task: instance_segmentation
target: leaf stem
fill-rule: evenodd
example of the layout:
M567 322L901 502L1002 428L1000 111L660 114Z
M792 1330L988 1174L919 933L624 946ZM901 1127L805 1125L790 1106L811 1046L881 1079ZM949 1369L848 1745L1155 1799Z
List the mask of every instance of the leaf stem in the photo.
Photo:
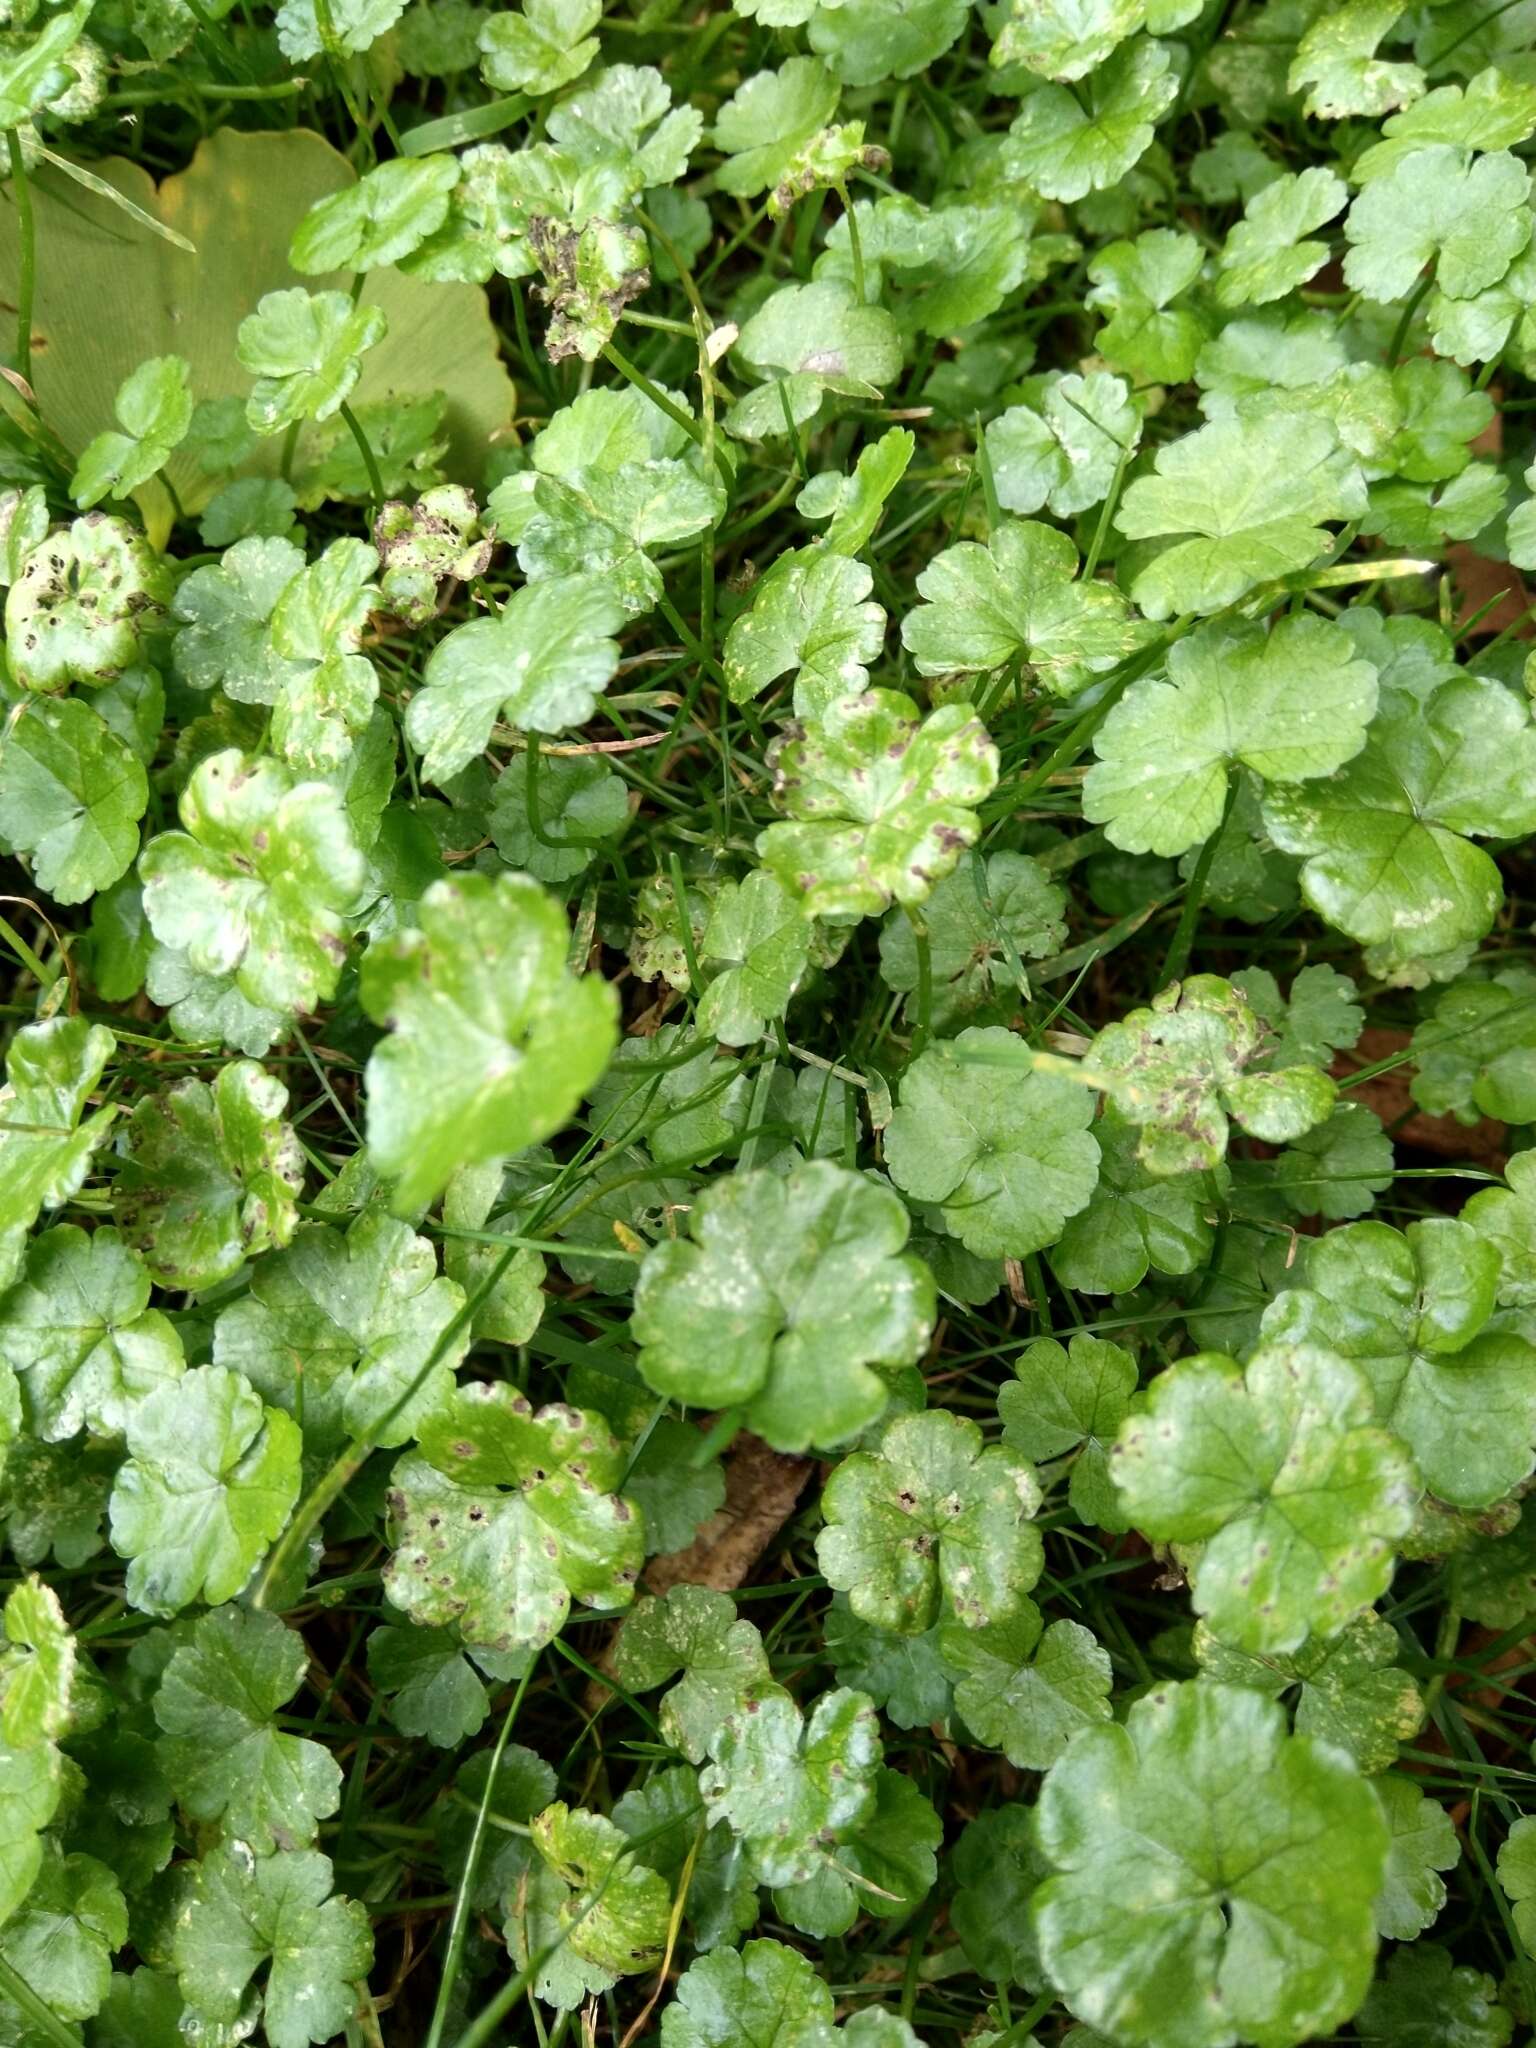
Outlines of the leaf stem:
M36 233L29 178L26 169L18 130L13 127L6 131L8 155L17 215L19 277L18 282L16 368L30 390L32 383L31 341L36 283Z
M424 2048L440 2048L453 1992L460 1972L471 1921L473 1888L480 1860L491 1802L495 1793L500 1762L539 1659L535 1655L520 1679L493 1748L484 1790L479 1801L452 1916L448 1945L436 2000Z
M916 1060L931 1038L932 985L931 952L928 925L916 907L907 904L904 909L913 934L917 969L916 1002L916 1019L911 1042L911 1057Z
M366 435L353 410L345 400L339 406L340 414L355 442L367 472L373 497L373 511L375 518L381 512L385 501L385 489L376 456Z
M835 188L842 206L848 233L854 295L859 307L867 303L865 269L860 232L854 208L845 183L839 182Z
M1238 776L1234 773L1230 778L1221 820L1201 849L1190 877L1180 914L1164 965L1159 985L1164 987L1181 979L1186 970L1197 928L1205 890L1218 851L1225 836L1235 805L1239 784Z
M1394 332L1388 353L1390 367L1394 367L1401 361L1404 347L1413 317L1429 290L1433 280L1432 273L1426 270L1410 294Z
M4 1957L0 1955L0 1991L32 2022L41 2036L59 2048L81 2048L81 2036L76 2030L66 2024Z

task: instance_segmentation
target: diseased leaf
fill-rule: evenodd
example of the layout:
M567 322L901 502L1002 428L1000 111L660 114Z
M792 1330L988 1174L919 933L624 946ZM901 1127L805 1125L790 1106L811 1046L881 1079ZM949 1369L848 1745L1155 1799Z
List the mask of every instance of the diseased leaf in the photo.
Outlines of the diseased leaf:
M142 1101L119 1133L113 1209L125 1243L138 1253L158 1283L196 1291L229 1277L247 1257L289 1242L297 1222L295 1197L303 1182L303 1156L291 1126L282 1119L289 1097L281 1082L248 1059L221 1066L211 1088L199 1080L186 1080Z
M983 1449L980 1429L966 1418L939 1412L898 1417L887 1425L876 1453L858 1452L840 1462L822 1492L824 1527L817 1539L817 1559L830 1586L848 1593L854 1614L900 1634L922 1634L946 1611L969 1629L1004 1623L1030 1606L1025 1597L1039 1577L1044 1553L1032 1520L1043 1498L1034 1472L1020 1455L1000 1445Z
M624 1467L618 1445L599 1418L557 1403L537 1411L509 1386L477 1382L461 1388L419 1425L418 1448L395 1465L389 1502L396 1543L384 1580L391 1601L428 1627L456 1625L469 1645L497 1651L539 1648L558 1632L574 1598L604 1613L628 1606L644 1555L642 1518L617 1491Z

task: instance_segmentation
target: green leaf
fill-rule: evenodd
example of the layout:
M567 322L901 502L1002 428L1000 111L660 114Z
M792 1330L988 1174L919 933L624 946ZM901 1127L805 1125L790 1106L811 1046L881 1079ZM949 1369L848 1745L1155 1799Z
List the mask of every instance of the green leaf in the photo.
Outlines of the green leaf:
M31 1891L43 1860L43 1831L55 1814L62 1792L62 1761L60 1753L51 1743L40 1743L16 1750L0 1740L0 1927L9 1921Z
M37 1236L28 1248L25 1277L5 1298L0 1320L0 1356L19 1374L25 1391L29 1426L45 1442L63 1441L85 1428L98 1435L121 1434L136 1401L159 1386L179 1378L184 1368L183 1347L175 1328L161 1311L148 1307L152 1280L142 1261L123 1244L116 1231L103 1225L91 1234L66 1223Z
M172 586L169 569L140 535L119 518L93 511L52 533L29 550L5 597L4 624L7 663L12 677L25 689L54 694L76 681L92 689L111 682L142 658L145 640L162 625Z
M1434 142L1403 156L1358 194L1343 225L1349 248L1344 265L1345 284L1374 302L1392 304L1408 295L1425 266L1433 261L1437 286L1450 299L1467 299L1498 283L1532 238L1527 167L1506 150L1477 156L1467 147Z
M830 2048L835 2038L833 1998L809 1959L774 1939L757 1939L737 1950L726 1948L696 1958L678 1980L674 1997L661 2014L661 2048Z
M714 126L713 142L726 158L716 175L720 188L735 197L752 197L781 184L808 143L833 120L838 104L839 84L822 63L811 57L793 56L778 69L755 71L721 107Z
M676 546L718 520L726 503L721 485L682 425L634 389L589 390L557 414L531 444L531 467L512 474L490 494L486 510L500 537L517 545L519 565L530 579L600 577L607 585L606 605L617 599L627 617L652 609L662 593L662 575L652 555ZM582 613L597 603L590 580L583 582ZM686 398L667 392L671 404L686 415L690 410Z
M215 1324L213 1357L244 1375L269 1402L296 1416L310 1442L329 1445L366 1435L385 1447L404 1443L453 1390L453 1370L468 1348L468 1327L451 1332L466 1304L458 1283L439 1274L436 1251L428 1241L377 1208L364 1211L345 1233L319 1224L302 1226L286 1249L261 1260L253 1271L250 1293L223 1310Z
M1304 614L1281 618L1269 633L1259 624L1205 625L1169 649L1166 677L1141 678L1111 709L1095 737L1096 762L1083 785L1083 816L1106 826L1110 842L1131 851L1177 855L1209 838L1221 825L1230 769L1241 764L1268 782L1289 784L1331 774L1361 749L1377 703L1377 675L1348 638L1328 621Z
M1185 1359L1159 1376L1122 1428L1111 1455L1111 1474L1130 1522L1153 1540L1199 1547L1191 1566L1194 1605L1221 1640L1250 1653L1294 1652L1312 1634L1331 1638L1383 1593L1392 1575L1394 1545L1410 1526L1419 1490L1412 1464L1390 1434L1375 1424L1369 1382L1347 1359L1312 1343L1271 1343L1242 1368L1216 1352Z
M996 785L998 752L970 704L951 703L924 717L908 697L875 689L848 701L777 742L772 753L775 800L793 821L769 826L756 841L760 861L799 899L806 916L853 917L880 913L892 902L920 903L980 833L975 810Z
M249 1844L260 1856L313 1843L320 1822L335 1812L341 1799L341 1769L322 1744L279 1730L276 1716L306 1682L309 1660L303 1639L272 1614L226 1607L201 1617L167 1663L154 1698L154 1714L165 1739L159 1747L181 1806L196 1822L221 1822L225 1836Z
M1332 1079L1310 1065L1292 1065L1277 1073L1248 1071L1268 1051L1268 1032L1243 991L1215 975L1198 975L1160 991L1149 1008L1134 1011L1101 1031L1091 1045L1086 1062L1107 1080L1120 1115L1142 1127L1137 1157L1154 1174L1186 1173L1219 1165L1226 1150L1230 1120L1270 1144L1294 1140L1328 1117L1338 1094Z
M1003 1441L1040 1464L1074 1453L1068 1496L1074 1512L1087 1525L1114 1530L1124 1526L1124 1515L1109 1477L1108 1450L1127 1415L1138 1377L1133 1357L1115 1343L1080 1334L1072 1336L1067 1348L1050 1338L1036 1338L1014 1359L1014 1379L1001 1387L997 1407L1003 1426Z
M733 350L734 357L760 375L774 379L737 402L728 419L729 432L746 439L776 438L789 431L788 411L797 427L814 416L826 394L874 399L901 373L902 351L895 321L883 308L859 304L849 283L828 277L810 283L781 286L742 327Z
M1227 1647L1202 1621L1195 1630L1195 1651L1204 1674L1219 1683L1250 1686L1277 1699L1295 1692L1295 1730L1346 1751L1367 1775L1384 1771L1397 1760L1400 1743L1411 1741L1424 1723L1424 1702L1416 1681L1395 1663L1401 1649L1395 1631L1374 1612L1365 1612L1333 1639L1313 1638L1292 1654L1250 1654Z
M291 267L304 276L344 269L359 273L400 262L441 226L448 213L449 196L461 175L458 159L440 154L417 158L398 158L378 165L349 186L318 201L295 230L290 249ZM246 363L248 369L266 366Z
M632 1324L643 1378L659 1393L700 1407L742 1407L747 1425L783 1451L836 1445L876 1420L887 1404L888 1383L869 1368L910 1366L925 1346L935 1310L931 1276L905 1249L908 1215L892 1192L842 1167L817 1160L781 1174L769 1169L717 1179L696 1201L689 1219L690 1237L666 1239L648 1252L637 1280Z
M857 1452L837 1465L822 1493L824 1527L816 1541L818 1564L831 1587L847 1592L855 1615L907 1636L926 1632L945 1610L970 1629L1007 1621L1023 1609L1043 1565L1043 1549L1032 1519L1043 1498L1034 1472L1025 1460L1004 1446L983 1447L980 1428L966 1418L938 1411L898 1417L887 1425L876 1453Z
M1494 1980L1471 1966L1454 1966L1450 1952L1435 1944L1421 1942L1396 1950L1386 1961L1355 2021L1356 2038L1368 2048L1506 2048L1514 2031L1514 2017L1497 2002Z
M947 1719L952 1703L952 1688L948 1672L939 1654L939 1628L935 1626L919 1636L901 1636L857 1618L844 1594L835 1595L825 1621L826 1647L838 1684L869 1694L887 1718L900 1728L920 1728Z
M291 671L272 645L268 624L279 599L305 565L302 549L284 537L253 536L237 541L225 553L221 562L192 570L180 583L173 605L173 617L181 623L172 646L177 677L194 690L221 689L237 703L275 704Z
M1039 1844L1056 1872L1035 1893L1034 1921L1045 1971L1077 2016L1140 2048L1215 2048L1241 2038L1279 2048L1330 2032L1359 2006L1370 1982L1376 1946L1371 1907L1385 1867L1387 1834L1373 1790L1343 1755L1303 1738L1286 1736L1280 1709L1256 1694L1202 1682L1162 1687L1133 1704L1125 1723L1081 1735L1047 1777L1038 1808Z
M1028 514L1047 508L1058 518L1068 519L1104 500L1120 462L1134 452L1140 437L1140 419L1124 380L1100 370L1084 376L1051 374L1030 384L1031 402L1008 408L986 427L984 438L986 457L992 468L998 502L1009 512Z
M1342 211L1349 198L1345 182L1328 168L1316 166L1269 182L1248 200L1243 219L1229 231L1220 255L1214 296L1223 307L1263 304L1287 295L1309 281L1329 259L1328 242L1307 238Z
M1092 1128L1101 1153L1098 1182L1087 1206L1068 1220L1050 1252L1051 1267L1069 1287L1093 1294L1124 1292L1139 1285L1151 1269L1174 1275L1188 1274L1204 1263L1212 1250L1215 1203L1209 1180L1201 1173L1158 1174L1139 1160L1139 1129L1110 1102Z
M303 2048L329 2040L350 2022L358 1998L356 1986L372 1964L373 1942L364 1906L333 1892L331 1859L311 1849L255 1857L242 1841L221 1843L200 1861L192 1894L177 1917L172 1942L175 1967L188 2011L210 2029L232 2027L258 2006L269 2048ZM265 1968L261 1992L252 1993L252 1981Z
M1503 512L1508 490L1507 481L1491 463L1475 463L1447 482L1430 484L1388 482L1373 485L1361 531L1384 538L1396 546L1422 550L1439 548L1446 539L1468 540L1484 532Z
M516 764L498 780L488 822L499 853L508 864L547 884L569 881L589 868L599 848L593 843L618 838L629 819L629 804L626 783L596 756L562 757L539 751L534 777L538 835L530 802L528 773Z
M1307 568L1330 543L1325 522L1361 516L1366 506L1359 471L1330 424L1321 418L1262 417L1251 421L1218 420L1161 447L1153 474L1135 479L1124 490L1114 519L1121 532L1133 541L1166 538L1172 543L1134 576L1130 595L1147 615L1158 620L1183 612L1213 613L1236 601L1260 583Z
M1517 1819L1498 1853L1496 1873L1500 1887L1513 1905L1515 1929L1528 1955L1536 1952L1536 1907L1531 1903L1536 1897L1536 1818Z
M20 1274L26 1237L42 1209L61 1205L82 1186L93 1157L117 1111L112 1105L81 1117L117 1044L111 1032L80 1017L56 1017L44 1023L24 1026L13 1037L7 1057L7 1083L0 1091L0 1283L9 1284Z
M946 1029L985 1005L994 994L1005 1000L1028 985L1021 963L1059 951L1066 935L1064 892L1029 855L1002 852L985 859L972 851L935 889L922 913L928 934L932 1024ZM920 974L916 936L906 915L892 911L880 933L880 973L888 986L909 994L918 989Z
M1401 158L1427 143L1459 144L1478 150L1512 150L1536 129L1536 94L1531 85L1491 65L1472 76L1466 84L1442 84L1383 122L1383 137L1354 160L1355 181L1365 185L1396 165Z
M1182 383L1190 378L1209 329L1197 308L1175 305L1199 279L1205 255L1196 237L1170 229L1150 229L1131 240L1114 241L1097 250L1087 269L1093 285L1086 298L1087 307L1108 315L1096 336L1096 348L1111 364L1144 382Z
M664 1737L694 1764L705 1759L712 1735L725 1716L772 1684L760 1633L749 1621L737 1619L735 1604L727 1594L686 1582L672 1586L663 1597L643 1597L622 1624L615 1648L614 1667L621 1684L633 1691L645 1691L675 1679L661 1706L661 1726Z
M502 1161L495 1159L457 1170L443 1193L444 1269L466 1297L476 1300L470 1326L475 1337L506 1343L526 1343L540 1324L544 1306L545 1261L540 1253L523 1246L515 1248L509 1265L501 1265L507 1247L495 1240L497 1232L515 1232L519 1223L515 1210L493 1218L492 1213L502 1195L504 1177ZM490 1241L478 1241L472 1233L486 1232Z
M367 1639L368 1673L373 1684L388 1697L387 1712L392 1725L404 1735L424 1738L440 1748L457 1749L480 1731L490 1707L485 1686L465 1656L456 1634L448 1630L384 1626L373 1628Z
M185 953L191 966L203 974L232 976L239 992L253 1004L278 1011L309 1010L334 992L345 955L346 917L361 892L364 867L343 803L333 785L296 779L284 765L268 757L248 757L232 749L209 755L197 765L179 801L183 830L159 834L146 845L139 864L148 921L161 944Z
M723 1820L743 1843L759 1882L777 1886L797 1885L817 1877L838 1845L873 1815L881 1750L876 1713L865 1695L843 1689L821 1694L807 1717L786 1693L774 1688L752 1698L720 1722L711 1739L712 1762L700 1775L700 1790L713 1827Z
M396 1176L395 1201L405 1211L439 1191L458 1165L509 1156L559 1130L606 1065L614 1043L616 1004L612 990L597 977L574 978L567 969L568 931L561 908L526 876L466 876L433 884L419 902L419 926L373 942L363 963L359 989L363 1007L389 1034L370 1055L366 1074L369 1156L380 1173Z
M1433 1923L1446 1901L1447 1889L1439 1872L1453 1868L1460 1858L1460 1844L1449 1813L1408 1777L1389 1774L1374 1781L1392 1834L1386 1879L1375 1906L1376 1927L1384 1937L1401 1941L1413 1940Z
M941 551L919 574L916 588L926 601L903 617L902 638L922 676L987 672L1017 660L1029 677L1056 695L1071 696L1139 647L1146 633L1114 586L1098 581L1077 581L1078 557L1069 536L1039 522L1006 520L997 525L985 547L967 541Z
M1036 1847L1032 1812L1018 1802L991 1807L969 1822L953 1850L952 1868L958 1887L950 1910L951 1923L972 1966L988 1981L1001 1985L1018 1984L1035 1993L1041 1986L1040 1962L1029 1913L1030 1898L1051 1869Z
M1274 1182L1286 1202L1300 1215L1346 1220L1369 1212L1378 1196L1392 1186L1395 1170L1394 1147L1378 1116L1361 1102L1340 1102L1326 1120L1290 1143L1274 1162Z
M0 1934L0 1954L61 2021L87 2020L101 2008L110 1985L112 1956L128 1939L128 1910L111 1870L88 1854L65 1855L49 1843L27 1901Z
M1536 1158L1528 1160L1522 1152L1509 1160L1505 1170L1506 1187L1482 1188L1469 1199L1462 1212L1461 1221L1474 1229L1481 1240L1495 1249L1499 1260L1497 1299L1506 1306L1528 1308L1536 1304Z
M598 1417L556 1403L538 1411L506 1384L474 1383L461 1388L418 1427L419 1448L395 1465L389 1500L396 1545L385 1575L385 1588L394 1604L428 1627L456 1624L469 1645L498 1651L540 1648L560 1630L574 1598L602 1613L629 1606L644 1554L642 1518L617 1491L625 1465L618 1444Z
M269 1407L238 1375L218 1366L201 1366L138 1401L127 1422L128 1461L120 1468L110 1501L112 1547L127 1560L127 1599L142 1611L166 1617L201 1599L213 1605L235 1597L286 1522L299 1494L300 1433L291 1418Z
M0 1739L10 1751L25 1751L62 1737L69 1729L77 1663L76 1640L66 1621L56 1594L35 1575L12 1586L4 1605L3 1630L6 1647L0 1651Z
M1021 1045L1005 1028L971 1028L921 1054L902 1075L899 1104L885 1137L886 1166L896 1184L916 1201L938 1205L946 1229L977 1255L1019 1258L1056 1240L1067 1218L1087 1205L1097 1178L1098 1146L1088 1129L1094 1113L1090 1090L1063 1076L987 1059Z
M119 880L131 865L139 845L138 822L148 803L148 783L142 763L94 709L76 699L22 701L0 748L0 803L8 839L15 851L30 855L35 881L61 904L79 903Z
M1035 0L1012 0L992 47L990 62L998 68L1021 63L1042 77L1065 82L1084 78L1101 66L1125 40L1146 25L1146 0Z
M1042 1617L1030 1602L1010 1619L970 1633L950 1624L941 1631L941 1655L955 1679L955 1710L977 1741L1000 1750L1016 1768L1045 1769L1055 1762L1078 1731L1110 1718L1111 1661L1088 1629L1073 1621L1057 1621L1042 1629Z
M905 474L915 450L915 437L905 428L889 428L881 438L862 449L850 475L825 470L812 477L796 497L796 509L809 521L829 520L822 544L830 552L851 556L862 551L878 527L887 501Z
M355 537L342 537L292 579L277 598L270 620L270 647L285 665L272 718L272 739L278 753L295 766L323 774L344 771L370 721L379 687L371 661L357 650L381 591L373 581L380 560L375 545Z
M588 1122L609 1146L624 1145L643 1137L648 1150L658 1163L706 1164L738 1144L750 1114L751 1085L736 1059L716 1055L712 1041L688 1034L681 1026L663 1026L654 1036L624 1039L604 1076L593 1089ZM605 1227L600 1241L612 1241Z
M1271 790L1265 803L1265 824L1280 849L1303 858L1301 886L1307 900L1328 923L1397 962L1432 957L1477 940L1490 928L1503 894L1497 867L1470 838L1523 834L1536 822L1531 776L1536 769L1536 740L1525 708L1501 684L1464 674L1417 701L1395 691L1385 699L1362 752L1331 778L1294 790Z
M194 411L187 364L180 356L170 355L146 360L120 387L113 407L120 430L101 433L85 448L70 484L71 494L80 510L88 510L104 498L125 499L161 470L188 432Z
M835 1846L811 1879L777 1886L774 1895L774 1909L787 1923L820 1940L846 1933L862 1913L901 1918L914 1911L934 1888L937 1877L936 1850L942 1839L942 1823L912 1780L895 1770L880 1767L874 1778L874 1804L853 1834ZM896 2048L911 2048L904 2040Z
M303 1182L303 1157L291 1126L282 1120L289 1094L281 1082L248 1059L224 1064L211 1086L189 1078L141 1101L121 1132L112 1207L125 1243L138 1252L158 1284L198 1291L228 1277L248 1258L289 1241L297 1220L295 1197Z
M344 292L293 288L267 293L239 326L238 355L241 367L256 379L246 410L249 425L264 436L277 433L302 420L325 420L337 412L352 394L362 373L362 355L386 337L388 320L380 307L355 305Z
M551 93L580 76L598 54L599 42L590 32L599 24L602 0L525 0L520 14L505 13L491 16L480 30L481 71L487 85L500 94L524 91L539 95Z
M1377 46L1395 27L1403 11L1397 0L1346 0L1344 5L1327 8L1308 26L1298 42L1286 84L1292 94L1309 87L1302 109L1309 116L1335 120L1350 115L1374 117L1416 100L1425 90L1424 73L1416 63L1388 62L1375 57Z
M1411 1048L1416 1067L1410 1086L1414 1101L1430 1115L1454 1114L1462 1123L1473 1124L1483 1115L1518 1124L1536 1118L1536 978L1519 966L1500 970L1491 980L1458 980L1438 996L1431 1014L1414 1032Z
M1401 1232L1371 1221L1330 1232L1309 1247L1300 1285L1277 1297L1264 1314L1266 1336L1323 1343L1355 1361L1372 1386L1378 1417L1411 1450L1424 1484L1441 1499L1456 1506L1483 1507L1518 1487L1536 1462L1536 1350L1524 1337L1491 1322L1500 1269L1500 1251L1465 1222L1433 1217Z
M824 0L810 20L809 39L813 48L828 61L846 86L869 86L891 77L911 77L935 63L961 34L969 12L964 0L858 0L854 7Z
M726 882L717 894L698 950L707 979L695 1018L699 1031L729 1046L748 1045L762 1036L768 1022L782 1019L807 968L811 931L794 898L772 874L759 869L740 882Z
M800 549L784 552L757 588L751 608L736 619L725 640L724 661L726 683L732 701L740 704L758 696L778 677L794 669L793 704L797 717L823 716L868 687L868 663L877 660L884 646L886 616L883 606L869 600L873 574L862 562L822 549Z
M1122 44L1082 82L1081 97L1065 84L1043 83L1029 93L1009 131L1007 158L1012 170L1048 199L1072 201L1115 184L1134 168L1151 144L1155 125L1174 103L1179 85L1165 45L1150 38L1138 37Z
M431 782L446 783L486 749L498 717L521 729L554 734L589 720L618 663L619 649L613 635L623 626L624 609L590 577L559 577L518 590L496 617L476 619L458 627L436 646L427 661L423 687L412 700L406 718L406 734L423 755L422 772Z
M1009 181L1008 198L978 204L947 194L932 209L903 194L887 194L873 202L861 201L828 232L826 247L815 265L815 276L856 284L852 253L852 222L857 220L867 289L888 279L894 288L895 316L902 333L947 337L996 313L1026 279L1037 279L1077 245L1062 237L1030 238L1039 211L1033 199L1023 203L1019 187Z

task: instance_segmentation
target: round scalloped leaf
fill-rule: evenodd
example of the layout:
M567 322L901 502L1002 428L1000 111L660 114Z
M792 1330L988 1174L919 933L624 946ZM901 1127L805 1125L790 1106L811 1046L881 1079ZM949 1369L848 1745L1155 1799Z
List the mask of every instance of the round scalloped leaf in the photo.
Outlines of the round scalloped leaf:
M938 1620L942 1606L970 1629L1005 1621L1024 1608L1043 1565L1043 1546L1032 1521L1042 1498L1033 1468L1003 1445L984 1448L979 1426L964 1417L938 1411L898 1417L886 1427L877 1452L857 1452L837 1465L821 1496L825 1526L816 1541L818 1564L831 1587L847 1592L855 1615L901 1634L922 1634Z
M1388 1834L1373 1788L1340 1753L1287 1734L1280 1709L1256 1693L1200 1682L1163 1687L1133 1703L1125 1723L1082 1734L1046 1777L1037 1812L1040 1847L1055 1871L1034 1895L1033 1917L1045 1972L1075 2014L1132 2048L1229 2048L1240 2040L1280 2048L1329 2034L1357 2009L1369 1986L1377 1946L1371 1910L1387 1864Z
M1243 1367L1215 1352L1184 1359L1160 1375L1123 1426L1111 1454L1111 1474L1131 1524L1154 1540L1190 1546L1193 1604L1223 1641L1255 1654L1296 1651L1311 1634L1328 1639L1381 1596L1391 1579L1395 1546L1409 1529L1420 1489L1411 1463L1396 1439L1374 1423L1370 1386L1350 1362L1311 1343L1270 1344Z

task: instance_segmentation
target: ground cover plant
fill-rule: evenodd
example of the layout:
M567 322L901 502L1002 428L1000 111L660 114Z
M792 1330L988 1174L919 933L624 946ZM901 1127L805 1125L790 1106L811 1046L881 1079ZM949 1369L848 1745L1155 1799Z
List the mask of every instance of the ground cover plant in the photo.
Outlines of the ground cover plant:
M5 650L0 738L0 1571L0 2041L7 2048L833 2048L1287 2048L1305 2042L1506 2048L1536 2021L1536 1506L1536 893L1530 589L1536 558L1536 0L281 0L7 0L0 23L0 560Z

